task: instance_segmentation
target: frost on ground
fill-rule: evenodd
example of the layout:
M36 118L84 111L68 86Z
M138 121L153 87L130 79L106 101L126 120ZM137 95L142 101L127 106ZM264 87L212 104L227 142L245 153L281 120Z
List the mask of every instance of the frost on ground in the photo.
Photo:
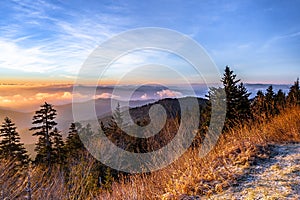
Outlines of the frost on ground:
M236 183L220 194L216 194L205 198L210 199L279 199L300 199L300 144L286 144L282 145L275 145L271 147L271 154L269 159L258 160L255 164L250 167L244 175L240 177Z

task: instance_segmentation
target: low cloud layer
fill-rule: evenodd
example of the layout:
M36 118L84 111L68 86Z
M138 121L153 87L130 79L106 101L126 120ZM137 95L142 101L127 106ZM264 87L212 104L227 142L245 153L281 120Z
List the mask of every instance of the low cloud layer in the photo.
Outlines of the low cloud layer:
M139 100L158 99L172 97L170 98L185 96L184 92L158 85L152 85L142 86L134 91L131 96L127 97L129 91L133 90L131 86L124 86L118 89L118 93L114 94L114 86L98 86L95 92L91 93L91 89L95 89L94 87L88 86L82 86L81 93L73 93L73 86L68 84L52 85L17 85L0 85L0 107L4 109L11 109L21 111L32 111L38 108L42 104L46 101L49 103L56 105L60 105L64 104L71 103L73 99L81 102L90 100L95 99L107 99L112 98L120 100Z
M161 98L163 98L174 97L172 98L177 97L181 97L182 95L182 93L180 92L174 91L167 89L165 90L164 90L156 92L156 94Z
M194 92L193 94L182 86L169 86L169 87L158 85L144 85L137 88L129 85L123 86L118 86L116 91L114 86L98 86L95 92L90 92L96 89L90 86L81 86L81 93L73 93L73 85L67 84L60 84L52 85L54 84L42 85L19 85L21 84L10 85L0 84L0 109L8 109L27 112L36 110L42 104L46 101L49 103L56 105L61 105L71 103L74 98L76 102L82 102L95 99L109 99L111 98L124 101L131 100L156 100L164 98L176 98L186 96L193 96L204 97L207 93L207 86L203 85L193 85ZM258 89L264 90L269 86L268 84L264 85L260 84L259 85L253 84L252 85L246 84L248 91L252 93L251 97L255 96ZM275 92L279 89L283 89L283 91L287 93L289 89L289 85L273 85Z

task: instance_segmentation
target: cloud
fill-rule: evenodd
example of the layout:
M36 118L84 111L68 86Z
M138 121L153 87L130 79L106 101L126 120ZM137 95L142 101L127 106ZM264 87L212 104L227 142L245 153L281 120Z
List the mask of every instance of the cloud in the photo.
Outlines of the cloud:
M9 108L16 109L20 108L29 111L27 108L31 108L35 106L40 104L45 101L56 105L60 105L64 104L71 103L73 99L77 102L81 102L93 99L93 97L92 96L76 93L69 92L67 91L63 92L59 91L54 91L57 89L53 88L52 87L53 91L51 91L51 88L48 88L48 92L41 92L33 93L35 89L36 88L27 88L28 93L21 93L21 91L15 90L15 92L20 92L19 94L0 96L0 107L4 107Z
M182 96L182 93L180 92L174 91L167 89L166 90L162 90L155 93L161 98L174 97L176 97Z
M144 94L139 98L144 99L142 100L148 99L148 95L146 93Z
M7 96L0 96L0 106L5 106L13 104L13 105L21 103L30 102L34 100L36 100L32 97L26 97L19 94L15 94L17 95Z
M0 40L0 68L7 69L12 69L21 72L36 72L48 75L53 74L62 76L62 74L68 77L74 77L77 73L82 64L88 56L101 42L124 29L121 28L131 21L126 16L123 20L116 14L104 12L102 13L93 13L89 12L83 8L79 11L68 7L67 2L55 4L47 1L39 0L32 2L17 0L13 0L10 4L9 8L7 12L11 12L10 19L11 23L5 26L1 27L0 32L1 37ZM0 23L9 19L4 18L0 19ZM104 6L103 9L109 9Z
M38 93L35 95L35 99L40 100L45 100L55 97L59 96L59 94L55 93L54 94L46 93Z
M89 95L78 94L80 93L62 92L55 92L53 93L38 93L35 95L35 99L37 100L41 100L45 101L46 100L50 100L55 102L59 104L66 103L70 103L73 99L76 101L83 101L92 99L92 97L87 96Z
M70 99L74 96L69 92L64 92L62 96L61 97L61 98L66 99Z
M17 69L17 70L33 72L45 72L52 69L51 62L44 56L44 52L40 49L42 48L38 46L27 48L20 47L17 43L11 42L6 40L2 38L0 38L0 64L1 68Z
M282 40L285 40L300 36L300 31L297 32L289 33L290 34L278 35L270 38L270 39L266 41L262 47L262 50L266 50L266 49L270 48L278 42Z
M150 54L146 55L148 54L146 53L150 51L137 51L132 53L126 54L124 55L114 62L113 65L119 67L124 68L124 66L127 67L129 67L133 65L140 65L145 64L145 60L146 62L149 58L149 55L151 55L152 57L154 52L152 52L152 55Z
M95 99L100 99L98 98L102 99L117 98L118 98L120 97L116 95L112 95L111 93L103 93L99 95L95 95L94 98Z
M65 101L66 100L72 100L73 98L73 97L77 99L82 99L89 98L87 97L89 96L76 93L66 92L58 92L54 93L38 93L35 95L35 99L39 100L43 100L52 99Z

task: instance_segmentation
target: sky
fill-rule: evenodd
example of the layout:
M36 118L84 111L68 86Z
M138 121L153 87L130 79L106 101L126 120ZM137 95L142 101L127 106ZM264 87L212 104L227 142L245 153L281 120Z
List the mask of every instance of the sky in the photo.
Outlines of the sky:
M2 88L0 96L0 105L25 101L30 102L34 96L36 101L46 98L53 98L70 99L72 95L70 90L62 91L58 94L47 92L40 92L35 88L41 85L48 88L55 83L57 88L63 83L68 89L78 77L78 73L91 53L104 42L123 32L134 29L148 27L164 28L176 31L199 43L215 64L221 75L226 65L229 65L244 83L292 84L300 74L300 22L300 0L283 1L277 0L220 0L168 1L164 0L146 1L130 0L126 1L86 0L0 0L0 84ZM102 84L138 84L142 83L161 84L171 84L178 83L180 78L187 78L192 83L203 83L203 79L196 75L191 65L180 57L171 53L150 49L143 49L122 56L111 65L102 77ZM20 95L20 91L31 87L32 97ZM168 65L178 72L174 74L169 73ZM20 88L16 92L13 88ZM10 95L6 92L13 91Z
M126 1L82 0L35 0L1 0L0 5L0 70L2 82L62 82L73 83L80 68L91 52L103 42L120 33L132 29L146 27L158 27L172 29L190 37L200 44L207 52L222 73L225 66L229 65L239 76L244 82L257 83L291 83L299 76L300 52L300 0L281 1L277 0L268 1L264 0L250 1L166 1L142 1L132 0ZM164 58L166 63L172 63L179 68L186 65L176 63L174 56L167 56L162 53L155 53L147 55L143 52L131 55L118 62L128 66L136 64L137 59L146 64L155 60ZM112 83L117 77L112 68L110 78ZM194 74L188 70L185 77ZM116 71L121 71L127 67L122 67ZM167 80L168 75L160 77ZM159 66L154 69L160 72ZM183 68L182 73L187 71Z

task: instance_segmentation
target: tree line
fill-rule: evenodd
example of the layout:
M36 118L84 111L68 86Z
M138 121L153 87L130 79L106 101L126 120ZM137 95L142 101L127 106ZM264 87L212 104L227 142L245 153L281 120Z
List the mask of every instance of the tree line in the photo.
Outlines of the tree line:
M92 157L85 148L79 136L79 131L87 134L92 132L89 124L84 127L79 123L71 123L69 129L67 138L63 140L62 134L58 129L56 120L57 112L51 104L45 102L35 114L32 119L32 126L29 130L33 132L32 135L38 137L34 150L36 153L35 159L31 160L26 149L25 149L24 144L20 142L20 136L15 125L9 117L5 118L0 130L0 136L1 140L0 145L0 159L12 161L13 165L9 172L12 176L28 169L29 165L42 168L49 173L50 175L53 167L59 167L61 171L63 171L65 176L66 184L68 184L69 169L70 167L79 166L83 164L93 163L92 171L90 171L88 184L91 189L101 186L108 189L113 179L112 175L116 176L112 171Z
M221 88L211 87L207 96L208 100L200 117L200 124L192 146L200 146L208 130L210 123L213 102L217 111L224 109L218 106L226 105L226 116L222 132L225 132L229 129L235 128L237 126L242 126L254 122L259 122L270 119L288 107L299 106L300 104L300 100L299 77L289 89L289 92L286 94L280 89L275 93L271 84L265 92L259 90L254 98L250 98L251 93L249 93L242 81L238 79L236 74L231 70L229 66L226 66L221 81L223 87ZM220 101L224 101L224 104L220 103ZM225 96L223 93L225 90Z

